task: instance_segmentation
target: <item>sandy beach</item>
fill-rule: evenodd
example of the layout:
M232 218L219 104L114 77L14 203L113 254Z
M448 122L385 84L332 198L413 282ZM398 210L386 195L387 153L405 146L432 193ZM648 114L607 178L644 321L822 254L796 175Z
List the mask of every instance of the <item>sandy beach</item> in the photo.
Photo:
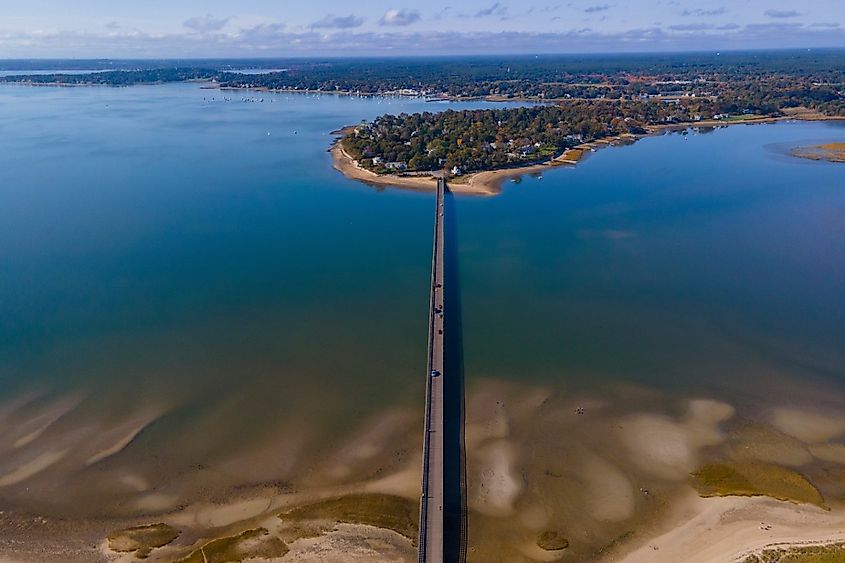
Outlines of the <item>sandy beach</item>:
M559 157L548 162L520 167L474 173L452 178L449 184L450 189L455 193L464 195L491 196L499 194L505 181L529 174L539 174L553 167L577 164L584 152L600 145L586 144L567 151ZM380 175L362 168L343 148L337 140L330 149L334 168L347 177L375 187L389 187L422 191L434 191L436 187L435 175L417 176L393 174Z
M845 514L841 510L831 513L819 508L780 502L762 497L751 498L729 497L704 499L691 495L679 499L672 513L675 527L658 536L651 538L637 549L615 560L624 563L671 563L681 561L688 563L739 562L773 548L784 549L814 545L832 545L845 541Z

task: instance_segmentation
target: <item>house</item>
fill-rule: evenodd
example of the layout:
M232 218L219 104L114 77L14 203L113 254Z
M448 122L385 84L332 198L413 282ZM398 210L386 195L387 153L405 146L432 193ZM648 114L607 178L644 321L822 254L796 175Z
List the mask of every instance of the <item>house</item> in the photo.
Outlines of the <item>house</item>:
M402 171L407 170L407 163L403 162L388 162L384 164L387 169L397 171Z
M378 156L372 158L373 165L378 166L383 164L384 162L383 158Z
M451 174L454 176L458 176L462 175L462 171L460 167L456 166L454 166L451 170Z

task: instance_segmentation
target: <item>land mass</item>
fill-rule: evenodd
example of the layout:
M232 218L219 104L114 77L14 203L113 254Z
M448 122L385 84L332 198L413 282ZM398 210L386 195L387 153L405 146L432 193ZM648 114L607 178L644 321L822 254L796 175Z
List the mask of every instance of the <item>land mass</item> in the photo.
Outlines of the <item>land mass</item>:
M420 174L379 174L365 167L345 150L342 139L338 139L330 149L334 168L347 177L375 187L391 187L421 191L432 191L436 189L436 178L449 173L438 171ZM500 193L502 183L508 179L519 177L526 174L538 174L552 166L576 164L589 147L569 150L557 158L545 163L479 172L451 179L450 186L452 192L464 195L492 196Z
M845 142L836 142L824 144L797 148L792 151L793 156L814 160L823 160L831 162L836 162L845 163Z
M807 108L789 108L777 115L766 116L749 114L732 117L718 115L703 119L700 114L662 118L666 113L650 104L598 101L580 102L541 106L490 110L470 110L381 116L371 123L365 122L333 132L339 136L330 150L335 168L349 178L374 186L429 191L435 188L435 177L445 175L451 178L450 187L456 193L486 196L499 194L504 181L532 174L538 175L554 167L576 165L587 155L603 147L630 144L643 137L670 131L685 131L691 127L709 129L731 125L772 123L783 120L839 120L845 117L829 116Z
M54 74L26 75L34 69L32 61L8 61L4 69L20 68L21 75L0 77L0 81L34 84L113 85L118 86L204 79L219 87L372 95L403 95L447 99L534 100L538 101L592 99L673 101L686 98L717 99L724 114L749 109L759 114L769 114L785 107L805 106L829 115L844 115L845 51L841 50L795 51L657 55L548 56L456 57L430 59L289 59L250 61L84 61L88 68L100 71L86 74L69 74L57 70ZM46 60L41 68L54 69L66 68L59 62ZM269 69L261 74L238 72L256 67Z

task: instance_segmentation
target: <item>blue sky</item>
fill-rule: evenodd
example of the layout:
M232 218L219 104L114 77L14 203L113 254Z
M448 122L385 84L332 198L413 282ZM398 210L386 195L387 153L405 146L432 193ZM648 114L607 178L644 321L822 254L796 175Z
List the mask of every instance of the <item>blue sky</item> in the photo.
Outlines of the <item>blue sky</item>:
M845 0L735 0L713 1L667 0L529 0L493 2L485 0L428 0L424 2L372 1L366 3L335 0L308 2L285 0L53 0L0 1L0 58L55 57L169 57L310 56L618 52L801 47L845 47Z

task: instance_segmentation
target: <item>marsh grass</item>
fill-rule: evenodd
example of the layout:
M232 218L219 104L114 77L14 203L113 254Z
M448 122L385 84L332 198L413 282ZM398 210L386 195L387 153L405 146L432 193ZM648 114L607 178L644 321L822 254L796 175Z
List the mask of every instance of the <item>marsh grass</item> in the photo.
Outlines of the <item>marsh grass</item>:
M394 531L410 539L415 540L418 528L418 504L408 499L392 495L378 494L354 494L322 501L293 509L278 516L283 520L289 521L314 520L328 520L340 523L363 524Z
M109 548L114 551L124 553L135 552L135 556L142 559L148 557L153 549L165 546L175 540L180 535L180 531L164 523L159 523L129 528L111 533L107 537Z
M280 539L270 534L266 528L255 528L233 536L216 539L207 543L176 563L224 563L241 561L249 559L267 559L283 557L289 550L288 546Z
M776 465L761 463L711 463L705 465L693 474L699 494L704 497L723 496L767 496L780 500L813 504L824 508L824 500L818 489L802 475L796 472Z

